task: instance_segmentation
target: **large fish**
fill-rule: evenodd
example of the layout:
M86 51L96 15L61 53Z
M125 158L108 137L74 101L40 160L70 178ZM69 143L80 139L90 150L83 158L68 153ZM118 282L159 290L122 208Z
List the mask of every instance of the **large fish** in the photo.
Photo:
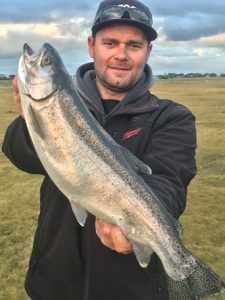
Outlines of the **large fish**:
M70 202L75 215L80 224L84 225L88 211L92 214L119 226L130 241L139 264L144 268L148 265L152 253L155 252L161 260L167 275L168 287L170 299L196 299L225 292L225 283L214 271L189 252L184 246L179 236L179 224L167 211L144 181L139 174L146 173L151 176L150 168L125 149L117 144L104 130L91 114L76 91L72 81L55 49L47 43L36 53L25 43L19 66L19 90L25 119L33 144L42 163L50 177Z

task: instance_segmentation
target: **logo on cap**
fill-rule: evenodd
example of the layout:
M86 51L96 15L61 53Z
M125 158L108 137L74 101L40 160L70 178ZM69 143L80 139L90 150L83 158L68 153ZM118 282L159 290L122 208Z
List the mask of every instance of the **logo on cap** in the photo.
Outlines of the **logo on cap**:
M119 4L118 6L126 8L135 8L137 7L127 4Z

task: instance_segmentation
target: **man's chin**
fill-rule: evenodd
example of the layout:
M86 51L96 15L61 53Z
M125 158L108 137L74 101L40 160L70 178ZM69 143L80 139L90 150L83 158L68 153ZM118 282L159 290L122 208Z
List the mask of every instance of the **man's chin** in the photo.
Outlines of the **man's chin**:
M132 88L136 83L137 81L134 79L136 78L128 77L124 76L124 73L123 76L118 76L118 74L117 73L116 77L114 73L107 73L103 74L102 75L102 76L98 78L102 85L103 85L108 89L115 92L126 92Z
M109 89L115 92L126 92L131 89L134 84L128 84L114 83L116 84L112 83L106 83L105 81L105 86Z
M117 77L113 76L112 77L108 76L105 81L105 85L106 83L112 90L117 91L126 91L130 89L134 84L133 81L129 80L130 79L125 80L124 77L116 76ZM109 79L111 80L106 80Z

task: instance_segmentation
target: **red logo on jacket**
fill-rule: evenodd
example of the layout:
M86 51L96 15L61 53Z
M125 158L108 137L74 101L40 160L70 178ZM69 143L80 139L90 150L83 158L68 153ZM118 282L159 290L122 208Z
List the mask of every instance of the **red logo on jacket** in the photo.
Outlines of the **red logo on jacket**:
M137 128L135 129L124 133L123 136L122 140L124 140L128 139L133 136L137 134L141 131L142 128Z

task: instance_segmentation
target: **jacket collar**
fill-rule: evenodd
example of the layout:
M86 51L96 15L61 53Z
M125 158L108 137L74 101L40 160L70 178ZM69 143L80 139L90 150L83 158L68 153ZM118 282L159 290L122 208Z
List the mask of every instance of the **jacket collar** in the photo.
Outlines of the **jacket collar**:
M157 98L151 94L150 94L149 90L153 85L153 80L152 71L149 65L146 64L143 75L139 82L133 87L131 89L123 100L107 115L105 114L101 99L97 89L95 81L96 77L94 69L94 63L90 63L82 65L77 71L75 79L74 80L75 86L77 90L82 97L88 107L100 122L103 123L107 120L113 116L120 114L134 114L146 112L150 110L154 109L158 107Z

